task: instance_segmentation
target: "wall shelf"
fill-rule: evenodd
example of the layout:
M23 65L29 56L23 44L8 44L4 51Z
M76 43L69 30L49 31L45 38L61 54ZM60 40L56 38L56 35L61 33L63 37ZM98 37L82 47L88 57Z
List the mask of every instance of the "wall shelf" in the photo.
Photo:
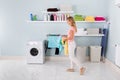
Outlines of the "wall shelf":
M96 21L92 22L88 21L76 21L77 23L81 22L79 23L105 23L107 21Z
M27 22L32 23L65 23L67 21L32 21L28 20ZM76 21L76 23L105 23L107 21L96 21L92 22L84 21Z
M91 34L81 35L75 34L75 36L76 36L80 37L78 36L82 37L86 36L87 37L98 37L96 36L100 37L105 35L103 34Z

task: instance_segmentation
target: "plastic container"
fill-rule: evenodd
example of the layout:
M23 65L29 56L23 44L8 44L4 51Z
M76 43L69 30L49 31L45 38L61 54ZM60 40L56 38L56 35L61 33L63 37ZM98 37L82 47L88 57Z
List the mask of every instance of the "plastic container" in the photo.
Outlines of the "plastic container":
M64 14L65 18L65 22L67 20L67 16L68 15Z
M87 34L99 34L99 30L101 29L97 28L87 28L86 31L87 29Z
M38 19L37 20L37 15L34 15L33 17L33 21L37 21Z
M44 17L44 21L47 21L47 15L45 13Z
M100 62L101 54L101 46L90 46L90 58L91 62Z
M64 14L61 15L61 20L64 21L65 21Z
M60 16L58 14L57 19L57 21L60 21Z
M47 21L50 21L50 14L48 14L47 17Z
M84 62L87 60L86 54L86 51L87 47L79 46L78 45L76 52L76 56L82 64Z
M31 12L30 16L30 20L33 21L33 14Z
M57 21L57 16L58 15L54 14L54 21Z
M50 21L54 21L54 16L55 15L51 14L50 19Z

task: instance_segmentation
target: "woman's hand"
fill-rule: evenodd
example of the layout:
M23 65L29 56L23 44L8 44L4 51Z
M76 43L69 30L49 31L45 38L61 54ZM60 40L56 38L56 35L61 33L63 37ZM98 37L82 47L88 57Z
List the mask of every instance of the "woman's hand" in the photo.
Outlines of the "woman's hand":
M62 37L62 40L65 41L67 40L67 37Z

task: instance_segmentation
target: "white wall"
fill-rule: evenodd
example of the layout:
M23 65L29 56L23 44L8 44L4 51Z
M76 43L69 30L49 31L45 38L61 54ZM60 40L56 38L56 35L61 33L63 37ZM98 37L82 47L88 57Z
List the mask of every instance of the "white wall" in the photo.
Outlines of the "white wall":
M47 23L28 23L25 21L29 19L29 15L31 12L40 16L40 10L46 9L49 7L57 7L61 4L69 4L73 5L74 9L75 12L80 14L87 15L92 15L97 16L95 15L107 16L107 5L106 7L107 1L105 0L69 0L70 1L66 0L0 0L0 46L2 55L7 56L12 55L16 56L17 55L23 56L25 54L26 46L27 41L32 40L41 40L46 38L46 34L51 33L65 33L66 29L68 29L66 22L65 24L59 23L55 24ZM83 26L84 25L78 24L76 25L79 27ZM92 24L91 26L97 26ZM86 24L89 25L91 24Z
M108 46L107 54L106 57L113 62L115 62L115 44L120 44L120 34L119 36L120 32L120 7L119 9L116 5L115 7L114 0L109 0L109 12L108 10L110 23L109 33Z

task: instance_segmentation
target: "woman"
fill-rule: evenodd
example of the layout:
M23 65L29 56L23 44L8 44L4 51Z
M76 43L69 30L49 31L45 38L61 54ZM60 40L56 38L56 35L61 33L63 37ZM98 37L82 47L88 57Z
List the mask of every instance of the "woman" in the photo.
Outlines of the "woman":
M78 62L78 60L75 56L74 52L76 47L76 44L74 40L74 36L77 31L77 28L74 20L73 17L72 18L71 16L67 18L67 22L70 27L69 31L68 29L68 33L67 37L63 37L63 39L62 37L63 41L68 41L68 48L69 58L71 62L71 65L69 69L66 70L69 72L74 72L73 63L74 63L78 66L80 71L80 75L83 75L85 70L85 69L81 64L79 60Z

